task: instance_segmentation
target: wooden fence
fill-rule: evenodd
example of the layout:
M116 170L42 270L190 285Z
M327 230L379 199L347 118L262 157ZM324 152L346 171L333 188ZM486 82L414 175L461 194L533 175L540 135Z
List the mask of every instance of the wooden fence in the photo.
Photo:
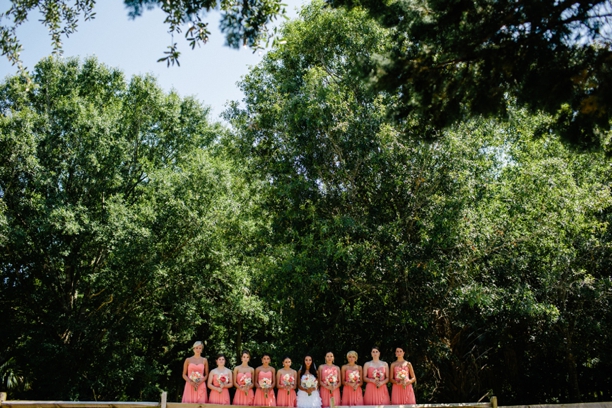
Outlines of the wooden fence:
M37 401L15 400L7 400L7 393L0 393L0 408L227 408L227 406L211 404L187 404L172 402L167 402L167 393L163 391L159 402L120 402L98 401ZM374 407L370 406L351 407L337 406L331 408L402 408L406 407L431 408L497 408L497 398L492 396L490 402L476 403L436 404L399 405L378 406ZM230 407L243 408L256 408L258 407L241 406L233 405ZM612 408L612 406L608 407L580 407L583 408Z

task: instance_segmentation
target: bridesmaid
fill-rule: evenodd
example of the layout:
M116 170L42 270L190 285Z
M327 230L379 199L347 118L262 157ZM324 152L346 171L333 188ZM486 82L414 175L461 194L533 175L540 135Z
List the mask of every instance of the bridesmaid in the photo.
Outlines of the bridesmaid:
M330 397L334 397L334 405L338 405L341 404L340 383L341 378L340 374L341 372L339 367L333 364L334 362L334 354L330 351L325 354L325 364L319 366L318 372L320 381L320 392L323 408L331 407Z
M262 365L256 368L255 375L256 380L255 385L256 388L253 405L258 406L276 406L276 401L274 392L276 373L275 369L270 366L271 358L268 353L264 353L262 357ZM265 389L261 388L264 381L269 381L269 386Z
M380 351L378 347L374 346L371 351L372 361L366 362L363 369L365 374L364 380L366 383L364 398L364 405L390 405L390 400L389 393L387 388L389 368L387 363L380 360Z
M391 403L394 405L401 405L416 404L416 400L412 384L416 382L416 378L411 363L404 359L405 350L401 347L397 347L395 353L396 357L396 361L392 363L390 371L391 370L392 375L389 381L393 384L392 388Z
M283 367L277 371L276 381L278 390L277 401L277 406L292 407L296 407L296 396L297 372L291 368L291 358L287 356L283 358Z
M347 356L348 364L343 365L341 371L341 375L343 387L342 396L342 405L349 406L364 405L362 389L363 374L362 367L356 364L359 355L354 351L348 351Z
M235 367L233 373L234 385L236 389L233 401L233 405L244 405L253 406L254 395L253 390L254 369L248 365L250 358L250 352L247 350L243 350L241 357L242 364Z
M182 403L207 403L207 396L205 383L208 375L208 362L206 358L201 356L203 349L203 343L200 341L196 341L193 346L194 356L187 358L184 363L182 377L186 382L182 398Z
M210 388L209 403L211 404L226 405L230 405L230 401L229 388L233 387L232 373L225 365L226 359L223 354L219 354L216 359L217 367L211 371L208 380L208 387Z

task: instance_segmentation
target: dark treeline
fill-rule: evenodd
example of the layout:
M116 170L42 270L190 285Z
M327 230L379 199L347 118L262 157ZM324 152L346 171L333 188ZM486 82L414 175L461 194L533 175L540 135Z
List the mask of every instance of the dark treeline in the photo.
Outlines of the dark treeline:
M403 346L418 376L417 402L467 402L493 391L502 405L612 400L612 304L610 160L600 149L585 150L566 145L560 138L555 117L522 109L508 94L505 118L472 118L423 141L419 116L392 117L407 96L379 92L360 73L393 46L393 32L378 25L361 10L330 10L315 2L284 28L283 41L240 83L246 98L226 111L229 129L213 122L199 101L162 92L151 77L127 78L95 60L42 60L28 77L8 77L0 86L0 316L0 386L13 399L158 400L160 390L168 390L170 400L178 400L183 387L180 370L194 340L203 340L208 357L223 352L236 364L241 349L250 349L258 366L260 353L271 352L275 367L286 353L297 363L308 352L321 364L326 351L333 351L341 364L347 351L357 350L361 365L369 359L370 347L377 344L390 364L395 346Z

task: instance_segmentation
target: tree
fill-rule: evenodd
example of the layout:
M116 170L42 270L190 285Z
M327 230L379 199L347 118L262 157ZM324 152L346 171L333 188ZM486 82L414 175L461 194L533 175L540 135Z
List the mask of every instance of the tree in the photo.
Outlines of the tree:
M236 150L249 164L253 178L262 180L262 207L268 211L271 226L260 233L269 247L258 278L259 296L274 313L280 335L274 346L288 353L323 355L331 349L340 363L346 350L355 349L366 357L372 344L380 344L385 359L391 359L394 345L405 345L419 377L418 400L443 402L477 400L491 389L508 404L605 399L611 389L606 383L610 366L609 340L602 330L609 327L609 270L591 256L594 250L605 260L610 257L605 213L611 206L606 159L601 152L577 153L563 144L555 133L537 134L555 121L549 115L529 113L508 102L508 120L477 118L446 129L437 140L428 143L421 138L416 114L403 123L390 120L388 115L401 101L395 93L375 92L357 78L354 60L367 64L394 46L393 33L377 24L361 9L333 10L316 1L302 11L301 19L287 25L282 33L287 44L277 46L242 82L246 106L235 106L227 114L237 130ZM593 344L585 354L575 342L579 337L581 344Z
M161 0L124 0L131 19L140 16L145 10L160 7L167 15L165 21L171 34L180 34L185 31L184 35L192 49L206 43L209 37L208 22L203 21L206 14L217 9L221 10L221 30L226 36L227 45L236 48L242 45L257 48L264 42L270 40L273 32L269 26L271 22L285 13L281 0L261 0L237 2L214 0L165 1ZM9 9L0 14L0 38L0 49L12 64L21 65L20 55L21 45L16 33L17 28L37 10L43 17L41 21L49 30L55 54L61 54L63 35L72 35L76 30L80 19L86 21L95 18L95 0L76 1L66 0L57 1L41 0L33 1L11 0ZM158 61L170 64L179 63L180 52L175 41Z
M242 296L241 283L249 280L240 255L240 237L232 237L232 231L241 230L246 237L249 229L235 211L246 203L245 194L232 180L232 172L215 147L224 130L207 119L208 110L195 100L163 93L151 77L133 77L128 83L119 71L105 67L94 59L61 61L51 58L39 62L30 80L15 75L0 85L0 151L3 158L0 168L0 310L3 318L1 367L14 378L23 377L28 386L10 390L14 397L26 396L31 399L103 399L110 400L158 398L160 388L170 391L171 398L179 398L181 364L194 338L214 343L216 351L233 351L234 337L215 328L231 326L231 321L247 315L258 326L258 301L251 296Z
M448 0L402 1L382 2L375 0L328 0L332 6L364 7L385 26L393 28L395 45L387 54L381 54L378 64L363 65L364 74L372 79L378 89L384 89L399 95L402 101L395 113L400 120L410 113L418 114L423 125L420 129L433 138L440 129L474 115L489 114L505 114L509 94L521 105L535 110L543 110L556 116L555 128L574 144L591 146L608 145L612 115L612 79L611 72L612 50L612 4L607 0L585 2L540 0L527 2L475 0L461 1Z

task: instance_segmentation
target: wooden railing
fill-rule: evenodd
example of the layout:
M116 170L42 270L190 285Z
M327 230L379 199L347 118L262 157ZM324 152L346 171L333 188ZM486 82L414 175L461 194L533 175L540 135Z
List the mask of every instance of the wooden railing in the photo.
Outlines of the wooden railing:
M0 393L0 408L158 408L227 408L227 406L211 404L192 404L172 402L167 402L167 393L163 391L159 402L121 402L99 401L37 401L15 400L7 400L7 393ZM409 407L428 408L497 408L497 397L491 397L490 402L474 403L440 404L434 404L400 405L376 406L375 408L400 408ZM258 408L254 407L232 405L232 407L243 408ZM361 407L350 407L351 408L373 408L372 406L363 406ZM349 408L349 407L335 406L334 408Z

